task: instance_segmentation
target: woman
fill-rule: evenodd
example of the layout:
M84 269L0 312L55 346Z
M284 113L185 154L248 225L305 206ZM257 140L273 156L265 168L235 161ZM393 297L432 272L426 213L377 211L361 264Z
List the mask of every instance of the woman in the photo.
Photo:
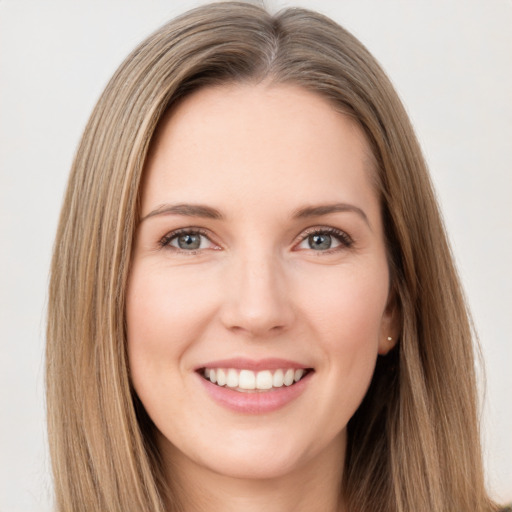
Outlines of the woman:
M383 71L355 38L328 19L308 11L289 9L273 17L259 7L242 3L225 3L201 7L166 25L138 47L116 72L91 116L75 160L57 234L50 289L47 359L49 432L58 510L235 510L410 511L497 510L485 493L479 444L471 327L426 169L407 116Z

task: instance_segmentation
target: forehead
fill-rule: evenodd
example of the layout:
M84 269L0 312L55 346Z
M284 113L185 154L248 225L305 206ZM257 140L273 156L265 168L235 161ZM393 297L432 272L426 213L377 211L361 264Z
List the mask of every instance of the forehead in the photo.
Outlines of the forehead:
M271 196L285 205L293 202L338 201L347 200L346 196L365 201L375 193L371 184L374 167L370 148L362 131L354 120L336 110L330 102L321 96L296 86L260 84L237 84L205 88L193 93L168 112L159 124L146 165L143 192L142 215L147 208L172 200L203 201L239 202L239 207L248 206L256 197L260 202Z

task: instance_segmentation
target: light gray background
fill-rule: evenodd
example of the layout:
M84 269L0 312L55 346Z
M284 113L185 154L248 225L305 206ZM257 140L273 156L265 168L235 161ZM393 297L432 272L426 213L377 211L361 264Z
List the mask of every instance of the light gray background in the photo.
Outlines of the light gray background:
M144 37L175 14L202 3L195 1L132 0L114 1L0 0L0 441L0 512L50 511L51 487L45 437L43 380L43 360L47 277L53 237L67 176L77 142L98 95L121 60ZM393 0L311 0L293 2L329 14L361 39L389 73L407 107L427 157L443 209L452 244L480 336L487 369L486 397L482 417L488 482L494 497L512 501L512 210L512 2L508 0ZM290 2L270 0L266 3L275 9Z

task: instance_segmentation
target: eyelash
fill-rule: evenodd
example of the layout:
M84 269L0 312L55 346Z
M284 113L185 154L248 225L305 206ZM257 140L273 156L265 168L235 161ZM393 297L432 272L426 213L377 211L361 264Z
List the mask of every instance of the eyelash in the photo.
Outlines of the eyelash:
M299 244L305 241L309 237L315 235L329 235L336 239L340 243L339 247L330 248L326 250L322 251L316 251L318 255L325 254L330 254L341 250L350 248L354 242L352 238L345 232L336 228L330 227L316 227L312 228L308 228L300 235L298 243Z
M345 232L336 228L330 227L316 227L306 229L298 238L294 245L294 247L308 239L308 237L316 235L329 235L335 238L340 244L340 246L321 251L316 251L318 255L331 253L350 248L354 242L352 238ZM213 243L209 234L206 230L199 228L181 228L165 235L159 242L160 248L166 248L178 253L190 255L195 255L199 251L205 249L188 250L184 250L171 246L170 243L176 238L182 235L198 235L203 236Z
M194 255L202 249L190 250L184 250L171 246L170 243L176 238L182 235L198 235L202 236L206 238L211 242L211 237L207 231L203 229L191 227L192 228L182 228L171 232L165 235L159 242L159 247L169 249L181 254Z

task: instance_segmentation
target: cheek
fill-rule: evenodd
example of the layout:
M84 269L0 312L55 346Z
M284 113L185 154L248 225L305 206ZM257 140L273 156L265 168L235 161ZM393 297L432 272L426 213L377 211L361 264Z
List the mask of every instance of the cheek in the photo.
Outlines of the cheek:
M335 338L354 342L363 340L377 344L386 307L388 292L388 284L387 271L371 271L371 267L359 269L351 267L338 271L329 273L324 276L317 275L313 286L302 287L297 293L303 305L302 309L312 322L322 329L330 339Z
M128 354L132 380L137 391L162 375L171 380L187 370L183 367L183 355L191 344L201 336L213 308L213 301L210 297L207 287L198 285L186 272L162 272L161 267L134 263L128 287L126 311Z
M372 266L366 262L359 267L353 265L316 271L314 280L297 279L294 294L300 313L301 328L305 342L315 354L318 365L318 384L321 392L316 393L313 409L307 414L311 429L320 431L330 440L342 432L362 401L372 378L378 353L379 339L384 311L386 306L388 283L386 268L379 264Z
M318 275L314 286L297 294L302 301L302 312L315 336L325 362L328 367L333 389L343 388L343 397L353 397L357 400L362 398L372 377L385 321L385 314L388 292L388 276L386 267L382 272L380 264L372 273L372 266L357 268L347 268L345 272L334 272L322 279Z

